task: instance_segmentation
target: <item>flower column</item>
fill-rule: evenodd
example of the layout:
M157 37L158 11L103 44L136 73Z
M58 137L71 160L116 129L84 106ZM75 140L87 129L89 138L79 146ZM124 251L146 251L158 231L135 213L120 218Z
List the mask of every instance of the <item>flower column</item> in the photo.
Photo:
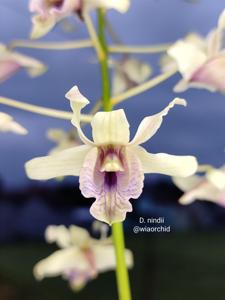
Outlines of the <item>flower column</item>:
M116 272L118 292L120 300L131 300L131 296L129 278L125 260L125 246L124 239L123 226L122 222L118 223L113 223L112 228L113 240L114 244L117 263ZM98 9L98 22L99 40L103 50L105 54L103 58L99 60L101 70L102 84L102 104L104 111L108 111L112 110L112 104L110 100L110 82L108 66L108 60L107 56L108 52L107 45L105 38L104 27L105 29L105 11L102 9Z

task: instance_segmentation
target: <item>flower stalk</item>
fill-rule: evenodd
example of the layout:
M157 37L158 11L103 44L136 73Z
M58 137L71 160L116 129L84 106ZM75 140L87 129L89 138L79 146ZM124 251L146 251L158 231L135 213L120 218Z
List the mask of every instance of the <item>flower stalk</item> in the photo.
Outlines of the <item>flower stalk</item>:
M146 91L158 85L169 78L173 76L177 71L177 69L175 69L161 74L146 82L128 90L120 94L115 96L116 97L111 98L111 103L114 105L116 105L127 99L137 95Z
M107 44L106 42L104 29L105 27L105 13L103 9L99 9L98 12L98 25L99 39L100 43L105 55L104 54L104 59L99 61L100 65L101 72L102 86L102 104L104 111L108 111L112 110L112 105L110 99L110 80L109 73L107 56L108 52Z
M52 109L34 105L29 104L11 99L4 97L0 97L0 104L2 104L19 109L23 110L42 115L55 118L67 120L71 120L73 114L70 112L60 110ZM87 122L87 123L91 122L92 116L93 115L84 115L84 113L81 117L81 122Z
M119 300L131 300L131 296L129 278L128 272L125 259L125 248L124 237L123 226L122 222L118 223L114 223L112 226L112 232L114 245L117 264L116 269L117 286L119 298ZM105 53L105 59L99 60L101 70L102 84L102 106L104 111L108 111L112 110L113 106L110 99L110 81L107 56L108 52L107 45L105 37L105 27L106 23L105 16L105 11L102 9L98 9L98 24L99 40L102 47Z
M153 45L147 46L138 46L120 45L116 44L114 45L110 45L109 48L109 52L114 53L131 53L148 54L152 54L164 52L172 45L170 44Z
M41 42L26 40L16 40L12 41L9 45L9 49L20 48L29 48L33 49L50 50L71 50L76 49L89 48L93 47L93 42L89 39L83 39L85 40L74 41L54 42Z

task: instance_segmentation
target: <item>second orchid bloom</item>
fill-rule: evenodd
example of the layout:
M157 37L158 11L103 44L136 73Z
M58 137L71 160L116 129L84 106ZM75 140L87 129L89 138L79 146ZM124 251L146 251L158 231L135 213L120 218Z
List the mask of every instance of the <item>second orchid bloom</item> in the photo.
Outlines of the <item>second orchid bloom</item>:
M80 188L83 195L87 198L96 198L89 211L96 219L110 224L123 221L126 217L126 213L132 211L132 206L129 201L131 198L136 199L141 195L144 183L144 173L158 173L173 176L185 177L194 174L197 168L197 162L194 156L176 156L163 153L153 154L149 153L140 145L149 140L158 130L162 122L164 117L174 105L186 105L185 100L177 98L170 102L168 106L157 114L146 117L141 122L134 138L130 142L130 135L129 124L123 109L116 110L109 112L99 112L94 115L91 123L93 140L88 139L85 135L80 125L80 120L81 110L90 102L81 94L75 85L66 95L70 102L73 113L72 124L77 128L80 139L83 141L84 145L78 146L50 155L33 159L26 163L26 172L31 179L45 180L62 176L79 176Z

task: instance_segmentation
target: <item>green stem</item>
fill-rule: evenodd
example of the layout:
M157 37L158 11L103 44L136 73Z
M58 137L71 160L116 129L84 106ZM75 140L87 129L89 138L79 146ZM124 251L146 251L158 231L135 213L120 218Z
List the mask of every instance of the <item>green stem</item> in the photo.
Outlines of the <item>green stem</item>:
M125 248L123 228L123 223L116 223L112 225L113 243L114 241L116 259L117 263L116 270L117 286L118 290L119 300L131 300L131 296L129 279L128 272L126 264L125 255ZM105 17L105 13L103 9L98 9L98 26L99 40L102 47L105 53L104 58L99 60L101 70L102 84L102 106L104 111L111 111L113 107L110 98L110 81L108 65L108 56L107 58L108 50L107 45L105 37L105 28L106 22Z
M121 300L131 300L131 294L129 278L128 272L125 259L125 244L124 239L123 224L121 223L113 223L112 228L113 240L115 249L117 264L116 269L117 283L119 298Z
M104 58L98 63L100 63L102 82L102 104L104 111L108 111L112 110L113 107L110 100L110 81L108 65L108 52L104 29L105 27L105 13L103 9L99 9L98 12L98 24L99 40L103 50L104 50L105 54Z

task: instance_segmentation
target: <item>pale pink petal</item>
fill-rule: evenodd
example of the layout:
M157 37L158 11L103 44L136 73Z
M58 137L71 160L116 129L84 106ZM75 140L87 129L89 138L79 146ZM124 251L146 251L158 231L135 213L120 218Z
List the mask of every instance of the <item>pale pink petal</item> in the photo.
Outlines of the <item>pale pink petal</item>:
M179 40L170 47L167 52L169 56L175 60L177 64L178 69L184 79L189 80L189 79L195 71L207 61L207 56L205 52L196 45L191 42L184 40Z
M210 60L197 70L193 75L190 80L190 83L195 83L204 85L206 89L207 87L211 90L217 90L223 92L225 92L225 55L220 55Z
M138 198L142 191L144 177L141 164L137 156L131 150L125 149L123 155L123 163L124 171L112 172L101 172L101 162L97 148L93 148L87 156L80 174L80 188L83 195L88 198L96 198L96 200L91 207L90 212L95 218L111 225L113 223L122 221L125 219L126 213L132 211L132 207L129 201L130 198Z
M12 60L0 60L0 83L8 79L16 73L21 67L18 63Z
M144 118L140 124L136 133L133 139L130 143L130 145L138 145L143 143L149 140L157 131L161 125L164 116L166 116L171 108L172 108L176 105L181 105L186 106L186 102L184 99L176 98L174 100L170 102L168 106L160 112L154 115L150 116Z

